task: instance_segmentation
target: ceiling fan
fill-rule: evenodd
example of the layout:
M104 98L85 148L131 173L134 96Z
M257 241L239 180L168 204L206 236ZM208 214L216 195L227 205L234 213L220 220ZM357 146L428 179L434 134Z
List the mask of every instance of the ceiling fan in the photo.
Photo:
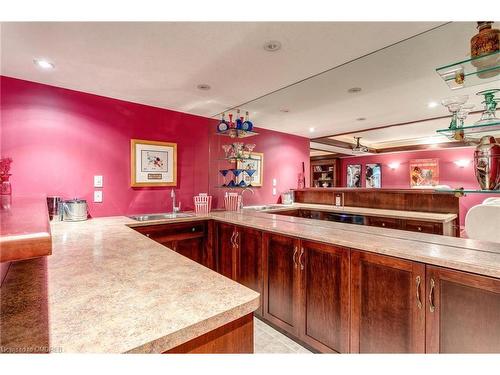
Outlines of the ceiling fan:
M360 142L361 137L354 137L356 144L352 149L352 153L355 154L359 154L368 153L369 151L368 147L361 145Z

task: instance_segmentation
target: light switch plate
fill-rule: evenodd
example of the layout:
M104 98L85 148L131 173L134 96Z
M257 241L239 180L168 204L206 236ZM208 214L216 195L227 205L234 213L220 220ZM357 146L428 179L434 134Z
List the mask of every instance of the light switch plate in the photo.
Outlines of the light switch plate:
M276 178L273 178L272 182L272 186L276 186L277 185L277 181Z
M94 187L103 187L103 176L102 176L96 175L98 176L94 176Z
M273 187L272 192L273 196L275 196L277 192L275 187L274 189Z
M99 203L103 202L103 192L101 191L94 191L94 202Z

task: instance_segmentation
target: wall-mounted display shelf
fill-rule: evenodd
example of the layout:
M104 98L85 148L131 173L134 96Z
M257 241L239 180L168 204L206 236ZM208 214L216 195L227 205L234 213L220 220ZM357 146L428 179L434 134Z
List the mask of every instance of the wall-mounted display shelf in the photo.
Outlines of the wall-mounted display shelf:
M227 136L231 138L244 138L254 136L259 134L259 133L252 131L248 131L240 129L234 128L230 128L228 129L220 132L216 132L217 135L226 136Z
M310 174L311 172L311 187L333 187L338 186L339 182L339 165L338 159L316 160L311 159L310 167L311 169Z
M450 139L459 140L463 140L464 136L477 134L488 133L488 135L494 135L490 133L500 133L500 122L494 122L494 123L479 125L474 125L459 127L452 129L449 128L437 130L437 133L444 135Z
M492 53L443 66L436 69L436 71L449 87L452 90L478 85L498 80L500 75L500 50Z

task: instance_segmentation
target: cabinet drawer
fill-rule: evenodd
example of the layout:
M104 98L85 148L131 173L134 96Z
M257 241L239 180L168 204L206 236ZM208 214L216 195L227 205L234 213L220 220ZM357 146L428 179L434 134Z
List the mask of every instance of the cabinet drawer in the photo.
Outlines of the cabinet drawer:
M367 225L372 226L387 228L396 229L401 229L402 225L401 220L392 218L376 217L367 217L366 220Z
M421 221L413 220L406 220L404 224L404 229L408 231L420 232L424 233L437 234L442 234L442 231L441 224L430 222Z
M133 229L152 239L162 243L169 241L201 237L205 236L206 232L206 227L207 225L205 221L198 221L194 222L177 223L167 224L162 224L145 226L135 227Z

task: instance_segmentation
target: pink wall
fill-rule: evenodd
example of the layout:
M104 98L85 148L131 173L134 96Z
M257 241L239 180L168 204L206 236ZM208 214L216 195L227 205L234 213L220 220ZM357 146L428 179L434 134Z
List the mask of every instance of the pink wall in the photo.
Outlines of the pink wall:
M15 195L59 195L65 198L79 197L87 199L91 216L102 216L171 211L170 188L130 188L130 138L176 142L178 146L178 197L183 203L183 209L192 207L192 196L201 192L213 192L212 184L218 172L210 169L209 146L217 122L211 119L35 83L1 76L1 156L12 156L12 186ZM295 171L300 162L308 160L309 144L308 139L270 131L262 131L262 135L255 138L256 150L265 153L264 187L244 203L270 203L276 200L271 194L272 189L270 179L274 174L281 176L279 189L296 187L296 177L287 174ZM104 175L104 203L93 203L93 175Z
M479 187L474 174L473 163L474 147L462 148L433 150L391 153L387 154L350 157L341 159L342 176L341 185L346 186L347 180L346 176L348 164L361 164L363 175L365 172L365 167L367 163L380 163L382 166L382 188L410 188L409 169L409 161L413 159L420 159L435 158L439 159L439 184L448 185L453 188L460 187L478 189ZM467 210L474 205L481 203L484 199L491 195L481 194L470 194L460 199L460 223L464 226L464 221ZM457 166L454 161L464 159L470 160L469 165L462 168ZM401 164L395 170L389 169L389 164L394 162ZM366 182L363 176L362 183L364 188Z

